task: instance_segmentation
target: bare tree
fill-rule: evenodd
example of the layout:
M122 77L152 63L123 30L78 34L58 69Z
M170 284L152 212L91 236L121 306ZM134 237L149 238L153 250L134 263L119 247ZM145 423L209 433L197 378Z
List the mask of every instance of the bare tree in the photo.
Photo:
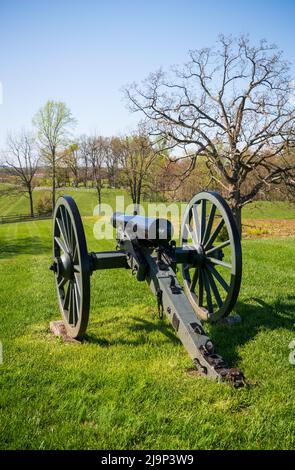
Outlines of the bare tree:
M121 170L125 178L134 206L134 213L139 213L139 207L144 186L148 184L148 180L149 172L153 164L161 154L161 147L153 145L145 130L141 124L134 135L119 139L119 138L113 140L112 144L114 153L118 156Z
M17 194L24 193L29 197L30 215L34 218L33 192L35 185L35 176L38 166L39 159L33 139L31 135L23 131L20 135L17 136L9 135L7 139L7 148L5 152L5 163L8 173L16 178L16 185L13 187Z
M80 156L83 168L83 180L85 188L87 187L87 184L89 176L89 152L88 137L84 135L82 135L79 140L79 144Z
M114 188L117 184L117 180L119 161L116 151L117 146L116 145L116 141L117 137L113 137L110 139L106 139L106 147L105 158L105 162L107 170L108 184L110 188Z
M99 207L101 204L102 180L102 169L105 162L105 158L106 150L107 143L104 137L100 136L94 136L96 135L88 137L87 142L87 148L89 165L91 168L91 176L92 180L97 192L98 201Z
M68 143L69 139L69 127L75 123L74 119L71 112L64 102L48 101L38 112L34 117L33 122L37 129L40 147L44 162L50 166L52 182L52 209L55 205L56 181L56 167L58 162L63 156L62 152Z
M295 126L295 111L291 96L294 91L289 73L289 66L276 46L270 45L263 39L258 46L252 46L247 37L236 38L220 36L216 47L189 52L189 60L184 66L172 69L170 73L158 72L150 75L142 85L133 84L125 89L132 111L142 111L152 124L154 134L163 136L172 147L180 147L191 160L190 170L195 167L198 156L205 156L213 179L217 181L226 193L235 216L238 227L241 231L241 211L243 206L253 200L258 193L271 184L291 181L291 177L294 167L285 156L285 148L294 144ZM254 175L253 184L244 189L244 183L249 180L249 175Z

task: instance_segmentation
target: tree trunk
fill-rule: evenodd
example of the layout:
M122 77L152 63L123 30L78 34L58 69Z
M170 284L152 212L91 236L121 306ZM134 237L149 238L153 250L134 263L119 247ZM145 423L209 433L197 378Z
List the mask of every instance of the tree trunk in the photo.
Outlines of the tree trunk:
M242 236L242 211L241 207L238 206L233 208L233 214L238 230L240 237Z
M56 174L55 161L55 157L53 157L52 162L52 213L54 210L55 204L56 186Z
M141 183L139 182L137 186L136 199L136 201L134 205L134 214L140 214L140 210L141 192Z
M134 203L134 206L133 215L140 215L140 207L138 203Z
M56 188L55 175L55 171L52 177L52 211L54 210L55 204L55 196Z
M34 217L33 199L32 189L30 187L29 190L29 197L30 209L30 213L31 217Z
M241 194L240 193L240 189L238 185L233 185L230 191L229 198L229 204L233 214L236 224L240 236L241 238L242 232L242 209L240 205Z
M115 189L117 186L117 180L116 182L117 178L117 170L115 167L113 175L113 185Z
M84 178L84 185L85 189L87 187L88 175L88 166L86 162L86 161L85 159L85 163Z
M97 193L98 199L98 206L99 204L98 213L100 216L101 212L101 189L100 184L97 183L96 186Z
M137 199L136 186L136 182L132 182L131 180L129 184L130 188L130 192L132 200L133 206L133 215L137 215L138 214Z
M109 170L108 175L108 187L111 188L112 186L112 177L111 170Z

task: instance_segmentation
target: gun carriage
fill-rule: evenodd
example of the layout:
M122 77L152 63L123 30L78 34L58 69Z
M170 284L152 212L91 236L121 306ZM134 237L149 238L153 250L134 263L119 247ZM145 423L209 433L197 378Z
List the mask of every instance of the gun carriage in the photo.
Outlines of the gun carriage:
M130 269L138 281L146 281L150 287L156 298L159 316L166 315L200 373L221 382L230 381L236 386L244 385L244 376L240 370L229 367L224 359L216 353L213 344L203 326L203 321L217 322L227 317L234 307L238 297L241 282L242 268L242 256L240 238L231 210L223 198L216 192L201 192L194 196L187 206L182 222L179 247L173 239L173 228L171 223L166 219L126 215L122 213L114 213L111 220L116 229L117 249L113 251L97 252L88 253L83 224L77 207L72 197L64 196L57 201L53 218L53 263L51 268L54 272L58 300L61 313L68 335L74 338L81 338L86 331L89 317L90 301L90 277L93 272L98 270L119 268ZM179 264L183 282L180 282L176 273Z

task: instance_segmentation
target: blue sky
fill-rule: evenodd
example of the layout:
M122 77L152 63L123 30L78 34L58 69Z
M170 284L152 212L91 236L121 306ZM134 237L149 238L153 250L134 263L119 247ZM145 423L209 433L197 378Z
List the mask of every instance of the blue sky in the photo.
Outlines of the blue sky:
M232 34L249 33L252 41L264 38L276 43L285 53L285 57L295 65L295 0L289 0L222 0L177 0L139 1L125 0L44 0L34 1L0 0L0 81L3 87L3 103L0 107L0 147L5 143L7 132L30 127L33 114L50 98L65 101L78 121L77 134L96 132L107 135L129 131L134 125L137 119L126 110L120 89L122 85L134 81L139 81L156 69L185 61L188 50L213 45L219 33Z

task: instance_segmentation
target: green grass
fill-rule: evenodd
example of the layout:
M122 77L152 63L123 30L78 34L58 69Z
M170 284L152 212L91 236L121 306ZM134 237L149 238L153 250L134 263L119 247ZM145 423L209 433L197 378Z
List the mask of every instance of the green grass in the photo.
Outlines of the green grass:
M295 219L295 205L287 202L256 201L244 207L243 214L243 218L264 219ZM94 209L98 202L95 189L88 189L80 188L76 189L70 188L62 188L57 191L57 195L68 194L75 198L82 215L92 215ZM0 217L5 216L19 214L29 214L29 203L28 198L24 195L0 196ZM102 202L115 207L115 197L124 195L126 205L131 204L131 199L127 192L120 189L113 189L103 188L102 193ZM36 189L34 192L34 200L35 204L44 193L49 193L49 191ZM145 208L148 202L143 202ZM0 184L0 188L4 186Z
M146 284L137 282L126 270L100 271L92 276L90 323L86 340L82 345L65 344L49 334L49 321L59 318L52 273L47 269L51 259L50 220L0 226L0 338L3 343L4 363L0 368L0 449L7 449L237 449L293 449L295 444L294 396L295 382L295 367L289 364L289 342L295 338L295 271L294 266L295 238L244 241L244 273L241 294L236 309L243 319L242 324L231 327L209 327L210 332L219 352L233 365L241 368L253 385L240 390L186 373L191 366L189 357L168 323L155 318L156 303ZM86 218L85 223L89 250L114 249L111 241L96 241L92 235L93 219Z
M98 203L96 189L89 189L79 188L80 189L69 188L57 189L57 197L64 194L71 195L76 201L79 206L80 211L82 215L92 215L95 207ZM5 216L23 214L29 214L29 201L25 194L21 195L7 195L0 197L0 217ZM129 198L123 190L118 191L106 188L102 192L102 202L114 206L116 195L120 195L125 194L127 205L131 202ZM46 194L50 194L49 190L39 189L41 190L36 189L33 194L34 202L35 206L40 197Z
M295 219L295 205L291 203L286 202L274 201L254 201L244 207L243 212L243 218L262 219Z

